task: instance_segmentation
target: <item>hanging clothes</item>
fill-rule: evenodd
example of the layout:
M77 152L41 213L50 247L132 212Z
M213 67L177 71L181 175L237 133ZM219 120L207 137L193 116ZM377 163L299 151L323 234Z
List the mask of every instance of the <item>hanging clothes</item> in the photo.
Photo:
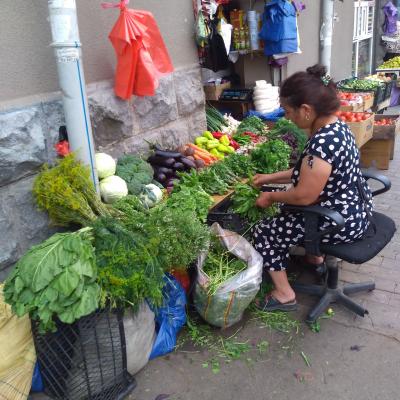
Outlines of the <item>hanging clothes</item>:
M284 0L273 0L264 6L264 8L262 28L259 34L259 38L265 42L264 48L264 52L266 56L283 53L294 53L298 51L298 41L296 8L290 1Z
M117 21L109 35L109 38L113 45L117 58L117 66L116 70L114 91L117 96L126 100L130 99L132 95L143 96L154 96L159 84L159 78L166 74L173 72L174 69L170 58L157 24L152 14L148 11L128 9L126 6L129 0L124 0L117 4L103 3L103 8L119 7L121 11Z
M385 35L393 35L398 32L397 31L397 19L398 11L397 9L391 1L388 1L383 8L383 10L385 17L385 21L383 25L383 30Z
M215 18L209 22L209 26L210 32L208 39L208 44L205 48L206 52L204 64L203 66L216 72L228 68L229 64L229 60L224 41L222 37L219 33L217 28L219 21L217 18Z

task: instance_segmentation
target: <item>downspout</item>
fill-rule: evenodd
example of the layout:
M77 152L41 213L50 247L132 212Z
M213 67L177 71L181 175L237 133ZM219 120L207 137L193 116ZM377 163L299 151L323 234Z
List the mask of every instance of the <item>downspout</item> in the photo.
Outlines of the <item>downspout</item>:
M70 147L80 161L85 165L89 166L91 171L91 178L98 193L98 179L95 165L94 150L94 143L93 139L88 105L85 86L83 67L81 59L81 46L77 21L76 4L75 0L48 0L49 16L49 20L51 25L52 41L51 45L54 49L57 65L59 84L62 94L63 105Z
M321 17L320 40L320 63L327 67L328 73L330 73L331 67L332 40L333 36L334 5L334 0L322 0L321 9Z

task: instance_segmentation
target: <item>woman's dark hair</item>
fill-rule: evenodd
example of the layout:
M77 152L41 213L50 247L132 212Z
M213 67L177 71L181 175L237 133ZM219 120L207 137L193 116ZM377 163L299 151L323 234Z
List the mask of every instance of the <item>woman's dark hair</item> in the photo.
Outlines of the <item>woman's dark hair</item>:
M303 104L307 104L313 107L318 116L324 116L333 114L340 108L340 102L336 90L336 86L332 79L326 74L327 70L325 66L317 64L311 67L307 68L306 72L297 72L285 80L282 84L280 91L280 97L290 106L294 108L298 108Z

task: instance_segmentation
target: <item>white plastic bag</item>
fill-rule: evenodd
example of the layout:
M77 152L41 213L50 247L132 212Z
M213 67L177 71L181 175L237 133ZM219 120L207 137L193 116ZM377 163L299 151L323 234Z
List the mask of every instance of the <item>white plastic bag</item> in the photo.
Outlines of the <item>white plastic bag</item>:
M251 245L247 240L238 234L230 231L222 229L218 223L214 223L210 228L212 233L220 238L222 244L235 256L247 263L248 268L229 279L221 285L213 295L208 295L208 277L203 271L202 267L207 256L207 252L200 253L197 263L197 279L194 297L194 303L197 310L204 320L212 325L223 328L228 327L240 321L245 310L253 300L259 290L262 279L263 261L262 257Z
M140 371L148 362L155 338L155 317L153 312L149 307L147 303L143 302L136 313L129 311L126 312L123 320L124 324L126 346L127 358L127 369L130 374L133 375Z

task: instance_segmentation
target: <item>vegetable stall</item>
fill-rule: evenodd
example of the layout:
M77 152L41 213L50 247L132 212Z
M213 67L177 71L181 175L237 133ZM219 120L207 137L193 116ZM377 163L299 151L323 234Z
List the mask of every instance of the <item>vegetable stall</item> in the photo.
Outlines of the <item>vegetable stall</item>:
M195 298L194 304L199 314L213 325L225 327L237 322L260 288L262 267L259 257L246 238L252 226L259 220L277 214L276 206L263 210L254 206L260 191L252 186L251 180L254 173L271 173L286 169L293 163L306 142L306 135L289 121L281 119L271 131L259 118L253 116L238 121L207 106L208 129L193 141L175 149L164 149L155 144L147 157L127 153L117 160L104 153L96 153L96 163L100 180L101 200L96 193L88 170L70 153L58 159L54 165L44 165L34 184L33 195L39 209L47 212L52 223L64 229L30 249L17 263L4 285L4 298L17 316L30 316L41 370L47 392L56 398L71 398L76 379L81 379L78 391L73 392L76 399L83 397L89 387L96 386L102 393L117 387L127 387L131 381L122 356L119 374L114 373L108 382L91 380L91 371L99 366L82 360L76 346L86 347L84 324L94 329L107 318L110 325L106 336L95 337L99 360L105 369L111 361L101 360L103 342L112 332L112 326L119 326L118 337L122 337L124 314L130 311L137 313L146 302L157 318L173 296L165 290L171 284ZM245 228L243 235L235 233L228 237L223 217L210 227L209 217L222 198L230 203L222 215L232 214L240 218ZM248 283L247 291L235 285L239 275ZM235 289L236 297L233 304L225 295ZM79 361L85 365L84 372L73 367ZM69 347L58 354L54 346L63 347L68 342ZM211 305L211 314L203 309L204 302ZM115 354L125 352L121 342ZM73 333L75 345L69 342ZM185 315L185 307L181 305L181 312Z

